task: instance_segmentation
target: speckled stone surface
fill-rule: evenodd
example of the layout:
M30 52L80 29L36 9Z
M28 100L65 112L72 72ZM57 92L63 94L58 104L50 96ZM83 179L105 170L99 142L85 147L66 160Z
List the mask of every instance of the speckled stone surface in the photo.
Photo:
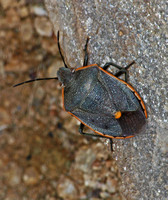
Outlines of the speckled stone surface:
M63 63L59 54L57 44L52 35L52 25L48 17L47 12L41 0L35 1L31 1L23 0L19 1L7 0L0 0L0 104L0 200L72 200L87 200L85 199L94 200L102 199L111 200L125 200L119 190L119 186L121 181L116 164L111 155L110 147L99 140L79 135L79 122L62 109L62 105L61 88L57 81L45 81L37 82L18 87L11 87L15 84L28 79L32 79L38 77L52 77L56 75L58 70Z
M123 182L122 187L124 194L127 199L146 200L150 199L159 200L165 200L168 195L167 171L168 139L168 80L167 51L166 42L168 34L167 35L166 0L157 1L119 0L87 0L83 1L71 0L46 0L45 2L51 21L54 26L55 33L60 29L61 37L61 46L66 59L67 64L72 68L82 66L84 53L83 50L87 36L90 37L88 48L89 52L89 64L97 63L101 66L107 62L112 61L124 66L136 59L136 65L130 69L130 76L129 81L137 90L141 95L147 107L148 113L148 123L145 133L134 138L126 140L115 140L115 151L113 155L117 162Z

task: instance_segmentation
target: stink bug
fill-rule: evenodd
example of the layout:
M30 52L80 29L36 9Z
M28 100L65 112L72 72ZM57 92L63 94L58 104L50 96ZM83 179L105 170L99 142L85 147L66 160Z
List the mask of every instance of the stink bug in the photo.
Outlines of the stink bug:
M87 47L89 39L87 39L84 50L85 52L83 67L77 68L75 70L69 69L65 62L64 58L62 54L59 42L59 31L57 37L59 51L65 66L60 68L57 73L57 77L49 78L42 78L30 80L20 83L13 86L15 87L22 84L40 80L58 79L62 83L63 87L62 92L63 106L64 110L77 119L81 122L79 129L79 132L84 135L87 135L97 137L109 138L111 143L111 150L112 148L112 138L121 139L130 138L139 133L145 124L147 116L147 111L145 105L143 101L139 95L133 87L127 83L128 75L128 69L136 62L134 61L132 62L124 68L112 62L108 62L102 67L98 66L97 64L87 65L88 59ZM114 74L107 72L108 66L112 66L118 69L118 72ZM97 134L92 134L83 132L85 126L92 130ZM118 77L125 73L125 81L118 78Z

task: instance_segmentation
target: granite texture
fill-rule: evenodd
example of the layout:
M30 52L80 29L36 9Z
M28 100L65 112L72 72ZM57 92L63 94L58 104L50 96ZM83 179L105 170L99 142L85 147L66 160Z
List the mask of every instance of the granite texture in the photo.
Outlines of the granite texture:
M167 38L167 29L166 0L159 1L119 0L87 0L83 1L71 0L45 0L46 7L53 25L55 34L59 29L62 50L69 67L74 68L82 66L84 53L83 51L87 36L91 37L88 44L89 58L89 64L97 63L101 66L107 62L112 61L124 67L133 60L136 60L136 65L129 70L129 81L137 90L141 95L147 107L148 113L148 124L144 133L134 138L125 140L115 140L114 152L113 155L116 160L121 174L122 182L122 191L127 199L146 200L150 199L159 200L165 200L168 195L167 171L168 141L168 77L167 54L166 42Z

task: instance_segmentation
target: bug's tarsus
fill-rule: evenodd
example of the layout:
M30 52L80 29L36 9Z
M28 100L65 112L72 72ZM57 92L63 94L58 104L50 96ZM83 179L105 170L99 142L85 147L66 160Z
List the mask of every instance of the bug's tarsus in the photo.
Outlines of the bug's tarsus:
M53 77L49 78L39 78L25 81L14 85L12 86L15 87L22 85L26 83L30 83L35 81L48 80L52 80L53 79L58 80L58 78L56 77Z
M84 50L85 54L84 59L83 66L87 66L88 64L88 54L87 49L89 38L89 36L86 41L86 42Z
M131 66L137 62L133 61L124 68L127 70L131 67L129 66Z
M110 140L110 146L112 153L113 151L113 142L112 138L108 139Z
M62 54L60 45L59 40L59 30L57 33L57 40L59 52L65 67L65 68L69 68L68 67L65 62L64 56Z

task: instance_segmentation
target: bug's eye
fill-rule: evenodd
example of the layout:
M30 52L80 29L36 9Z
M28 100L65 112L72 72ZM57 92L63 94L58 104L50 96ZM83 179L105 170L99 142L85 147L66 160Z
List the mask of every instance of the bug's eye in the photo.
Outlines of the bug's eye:
M72 72L73 75L75 73L75 69L72 69L71 73Z

